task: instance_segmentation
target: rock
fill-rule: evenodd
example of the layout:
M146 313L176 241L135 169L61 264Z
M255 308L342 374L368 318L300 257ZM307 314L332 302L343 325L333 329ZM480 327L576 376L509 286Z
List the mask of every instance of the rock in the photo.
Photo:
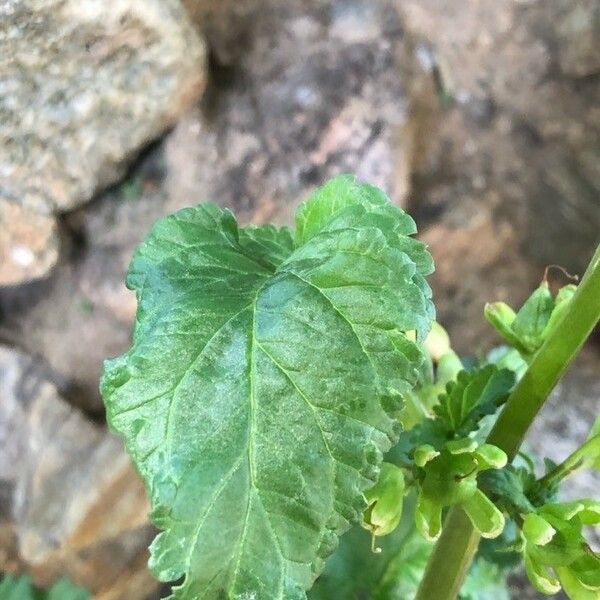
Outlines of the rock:
M545 38L545 44L553 52L562 72L569 76L577 78L591 76L600 73L600 55L597 41L600 35L600 4L594 0L556 0L543 10L537 9L529 12L535 14L536 22L534 26L540 37Z
M0 504L0 529L8 539L0 565L0 570L28 569L40 584L48 583L62 575L67 575L94 592L108 594L123 577L137 577L140 585L135 593L106 596L117 599L141 598L155 586L145 568L146 546L153 533L146 523L148 508L143 487L118 439L88 421L59 396L54 386L34 359L20 352L1 346L0 351L0 488L3 500ZM130 569L135 563L137 572Z
M515 231L506 220L499 219L495 213L493 203L489 202L490 206L482 207L476 212L455 210L438 223L430 226L420 236L428 245L436 264L436 270L429 280L433 289L438 321L448 329L454 348L461 354L470 355L499 343L498 335L483 317L485 302L502 301L519 308L533 289L531 283L537 275L540 280L543 271L531 267L520 255Z
M387 190L395 202L403 202L409 187L409 164L416 131L408 126L411 99L406 75L411 68L412 59L394 1L375 2L362 0L236 2L210 3L187 0L189 10L196 13L215 53L211 85L199 108L186 115L167 139L166 152L170 206L175 207L209 198L236 210L244 220L264 221L268 219L288 220L296 203L305 198L312 189L334 174L349 171Z
M36 213L18 204L0 199L0 286L9 286L46 276L57 262L59 254L59 243L54 219L50 216Z
M162 171L160 146L154 150L149 164L138 165L131 179L120 187L111 189L85 208L74 211L64 219L65 238L64 259L56 268L51 279L13 288L0 289L0 337L41 358L51 368L59 392L71 402L95 417L102 418L105 411L97 388L104 359L124 353L130 343L131 326L136 312L136 295L125 287L125 274L135 247L149 231L153 223L169 210L165 189L155 182Z
M422 162L416 174L410 205L417 217L424 215L438 220L457 209L475 212L487 205L489 194L499 198L498 211L518 232L517 241L531 260L541 265L557 262L573 272L581 272L592 253L600 227L600 114L597 107L600 96L600 61L596 42L600 19L598 2L570 0L517 2L506 0L455 3L451 0L409 0L401 4L408 31L422 40L439 93L438 117L429 135L437 140L427 160Z
M162 133L199 97L205 82L204 47L178 0L115 0L107 6L94 0L17 0L0 2L0 166L0 196L43 214L70 209L90 199L96 190L113 182L122 175L129 159L144 145Z

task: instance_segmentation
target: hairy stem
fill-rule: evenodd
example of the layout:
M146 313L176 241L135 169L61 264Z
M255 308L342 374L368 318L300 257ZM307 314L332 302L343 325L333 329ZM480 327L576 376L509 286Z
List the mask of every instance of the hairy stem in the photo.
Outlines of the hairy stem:
M575 357L600 318L600 246L598 246L566 313L534 357L524 375L513 391L488 437L488 442L504 450L512 460L517 453L532 422L553 389ZM479 537L462 509L457 505L448 512L441 535L431 556L415 600L454 600L458 594L478 546Z

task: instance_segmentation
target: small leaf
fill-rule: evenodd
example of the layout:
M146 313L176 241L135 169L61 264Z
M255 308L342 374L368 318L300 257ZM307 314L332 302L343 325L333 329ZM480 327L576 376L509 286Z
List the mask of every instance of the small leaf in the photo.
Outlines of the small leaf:
M598 600L599 595L597 591L585 588L577 578L574 572L568 567L558 567L556 570L564 591L571 600Z
M534 512L535 508L525 493L525 478L522 471L518 470L511 466L498 470L491 470L481 473L478 479L481 488L485 490L491 496L502 501L505 505L516 507L519 512L524 513ZM526 478L533 482L533 478Z
M430 541L436 541L441 533L442 523L441 519L442 511L442 506L436 502L431 500L422 493L420 493L415 511L415 522L418 530L424 538Z
M40 590L34 587L29 576L25 575L19 577L11 575L5 575L0 581L0 600L88 600L91 596L84 588L77 586L68 580L63 578L57 581L49 590L45 591Z
M585 507L583 503L579 501L573 501L569 502L564 502L547 504L540 508L540 513L544 514L548 514L565 521L569 521L580 512L584 510Z
M414 454L414 461L416 465L420 467L424 467L427 463L440 454L433 446L426 444L427 445L422 445L416 448Z
M600 557L592 554L586 554L571 563L568 567L584 587L589 590L600 591Z
M434 411L450 431L465 435L476 428L478 421L487 414L493 414L507 397L514 384L515 379L513 373L506 369L498 370L495 365L488 365L471 371L463 371L459 373L456 382L450 382L447 387L447 393L441 396L439 405L434 407Z
M539 563L527 553L525 555L525 566L528 577L533 586L539 591L544 594L550 595L558 593L560 591L561 587L560 583L556 576L554 576L548 567Z
M445 444L446 449L452 454L463 454L468 453L472 454L478 447L478 442L472 438L461 438L459 439L450 441Z
M583 508L577 515L580 521L585 525L595 525L600 524L600 501L592 499L582 499L578 502L583 505Z
M478 470L481 471L489 469L501 469L507 464L508 458L505 452L496 446L489 444L483 444L475 450L474 455L478 464Z

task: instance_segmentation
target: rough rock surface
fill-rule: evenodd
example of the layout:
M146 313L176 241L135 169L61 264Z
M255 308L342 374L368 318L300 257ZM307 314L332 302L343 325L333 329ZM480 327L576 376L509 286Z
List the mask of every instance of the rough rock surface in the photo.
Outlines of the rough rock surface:
M440 102L436 123L429 134L436 138L436 149L416 174L411 206L417 214L442 219L458 205L468 206L471 211L495 201L495 219L507 219L520 234L520 242L531 258L542 263L557 262L574 271L581 271L598 240L600 225L600 88L597 34L600 24L600 6L593 0L581 2L570 0L514 2L510 0L490 2L454 2L450 0L409 0L401 4L408 31L422 40L419 54L425 62L433 63Z
M124 287L125 273L135 247L151 228L153 222L169 211L165 188L156 183L162 171L162 152L158 148L147 164L138 166L134 179L121 187L112 189L85 208L72 212L62 223L71 242L64 245L64 260L54 271L51 278L28 285L0 290L0 337L35 355L41 356L53 373L60 393L70 401L100 419L103 415L103 407L98 390L98 383L104 359L121 353L129 346L131 329L136 307L135 295Z
M0 199L0 286L5 286L18 284L25 280L33 280L47 274L57 262L59 254L59 246L54 219L50 216L34 212L16 203Z
M53 384L34 359L18 351L0 346L0 532L0 536L7 539L0 557L0 571L27 568L40 583L47 583L63 573L107 598L142 598L154 586L145 568L146 546L152 532L146 527L147 507L143 486L118 440L87 420L62 400ZM140 586L139 592L127 587L131 595L123 595L118 586L124 587L124 575L136 577ZM138 565L139 574L131 570L132 565Z
M26 249L17 254L17 259L0 268L0 285L19 283L46 273L56 259L57 240L49 216L52 212L68 210L89 200L96 191L119 178L136 152L170 126L199 96L205 84L205 48L178 0L116 0L110 3L110 9L94 0L1 0L0 5L0 200L0 205L15 203L42 216L32 216L26 234L35 236L27 247L34 252L34 263L27 265ZM23 234L20 218L10 225L8 235L11 239ZM0 253L4 253L4 240L0 240ZM14 209L2 206L0 214ZM35 258L41 249L40 260Z
M193 202L210 197L259 222L274 216L286 220L294 205L323 180L340 172L352 172L386 189L395 201L402 202L408 190L410 147L416 133L408 130L410 97L407 73L412 65L395 2L359 0L235 2L229 0L206 8L206 3L189 0L186 5L206 17L203 31L215 49L211 85L200 108L184 118L167 141L167 157L170 197L176 202Z

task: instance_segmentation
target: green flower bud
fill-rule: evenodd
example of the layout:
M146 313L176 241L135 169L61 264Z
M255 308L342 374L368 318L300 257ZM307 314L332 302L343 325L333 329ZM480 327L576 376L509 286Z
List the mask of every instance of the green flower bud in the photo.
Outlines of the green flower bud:
M488 321L509 344L518 348L520 347L520 341L513 331L512 325L517 315L512 308L503 302L496 302L494 303L487 303L484 308L484 316Z
M527 575L530 581L535 588L542 593L548 595L552 595L558 593L561 588L560 582L547 566L537 562L529 553L525 553L525 566Z
M522 528L522 532L528 544L532 544L540 546L548 544L555 535L556 531L547 521L535 513L530 513L525 516Z
M463 370L464 367L459 357L454 351L450 350L450 351L441 356L438 362L436 374L436 383L444 387L449 381L455 380L459 372Z
M552 313L555 307L555 302L549 289L548 283L544 281L540 285L527 300L518 312L514 320L511 325L511 329L521 344L528 352L532 354L540 347L544 340L544 331L549 322Z
M477 489L473 495L464 500L462 504L465 511L474 526L484 538L496 538L501 534L505 526L505 519L503 514L495 505L484 493Z
M433 322L431 329L424 343L425 348L431 357L433 361L437 362L440 358L451 350L449 335L445 329L437 322Z
M395 465L384 462L381 466L380 476L378 482L364 494L368 504L367 508L364 513L362 526L372 532L373 536L384 536L392 532L397 526L401 518L405 488L405 481L403 471Z
M569 303L577 290L577 286L571 284L561 288L557 294L555 301L555 306L551 313L550 317L542 333L542 339L545 340L555 328L558 323L566 312Z
M436 457L440 454L434 447L428 444L419 446L415 449L414 454L414 461L416 465L420 467L424 467L427 463Z

